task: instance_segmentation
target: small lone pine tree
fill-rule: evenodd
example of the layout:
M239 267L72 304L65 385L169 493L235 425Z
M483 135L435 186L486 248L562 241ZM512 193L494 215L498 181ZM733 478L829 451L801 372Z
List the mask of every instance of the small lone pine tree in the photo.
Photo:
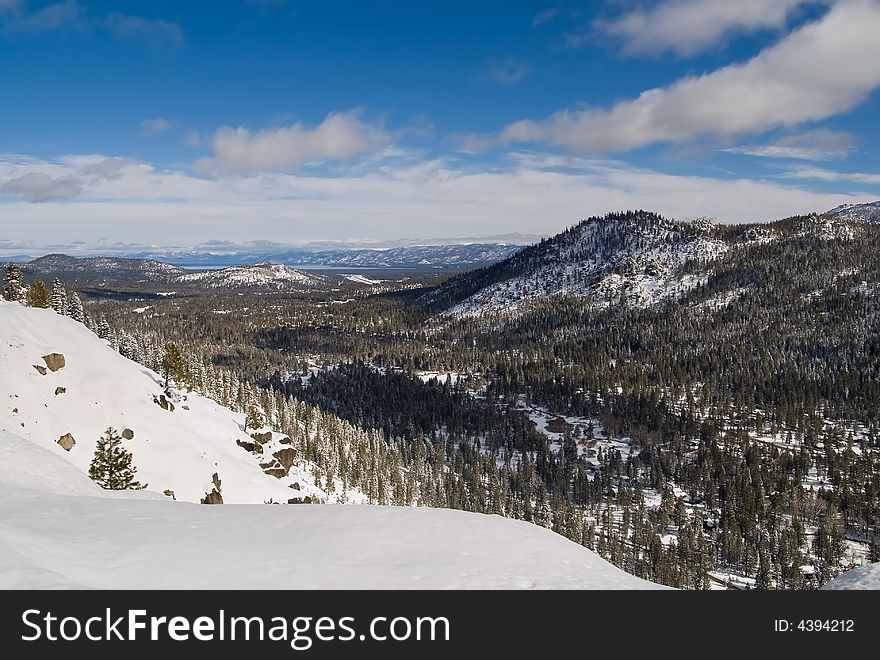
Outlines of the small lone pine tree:
M122 446L122 436L109 426L98 441L94 457L89 468L89 476L103 488L111 490L127 490L140 489L144 487L133 478L137 470L132 465L132 454Z
M255 405L249 405L246 411L245 422L245 426L244 430L246 431L250 428L255 430L260 428L263 426L264 422L263 416L259 410Z
M187 363L179 348L174 343L170 342L165 345L165 351L160 364L163 377L165 381L165 389L167 390L172 379L178 386L187 385L191 384L191 377Z
M11 301L24 301L24 288L22 271L19 265L14 263L10 263L6 265L2 294L5 299Z
M38 280L33 281L27 291L27 305L31 307L44 308L50 308L50 294L42 280L36 279Z
M57 313L66 316L68 307L67 294L60 280L57 277L53 280L51 292L50 303L53 310Z

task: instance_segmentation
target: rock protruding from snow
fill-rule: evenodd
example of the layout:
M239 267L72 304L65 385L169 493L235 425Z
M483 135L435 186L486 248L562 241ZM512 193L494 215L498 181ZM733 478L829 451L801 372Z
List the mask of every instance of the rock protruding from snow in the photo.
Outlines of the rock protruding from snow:
M48 369L53 372L56 372L64 368L66 363L64 355L60 353L50 353L42 357Z
M69 433L66 433L58 439L57 444L61 446L64 450L69 452L75 446L76 442L73 436Z

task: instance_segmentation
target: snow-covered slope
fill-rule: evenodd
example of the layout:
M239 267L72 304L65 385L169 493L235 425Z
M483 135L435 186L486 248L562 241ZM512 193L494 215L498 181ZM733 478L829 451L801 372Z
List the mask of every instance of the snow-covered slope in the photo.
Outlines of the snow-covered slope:
M695 260L710 261L724 253L729 246L715 238L712 224L706 221L691 223L673 222L651 213L639 212L591 218L552 238L530 247L491 268L454 278L442 286L434 295L435 301L446 297L459 301L441 313L439 319L479 315L500 310L516 312L545 297L557 294L574 295L589 298L599 305L612 304L625 298L630 306L646 306L683 293L697 286L705 279L697 276L682 276L681 270L685 263Z
M282 264L266 263L261 263L248 266L238 266L214 270L191 273L178 277L179 281L186 283L199 283L210 288L269 288L289 290L309 290L317 288L325 284L325 279L320 276L292 268Z
M822 590L880 590L880 562L857 567L843 573L837 577L824 584Z
M880 200L874 202L859 204L844 204L827 211L824 215L840 219L856 222L875 224L880 224Z
M644 589L661 587L628 575L579 545L536 525L498 517L439 509L333 505L284 507L260 505L205 506L152 498L144 492L103 492L55 453L17 436L0 430L0 588L231 589L325 589L329 588L496 589Z
M363 501L358 491L341 492L341 484L331 496L315 485L310 462L300 461L291 466L289 474L279 479L264 472L259 464L286 447L283 436L275 432L270 442L263 443L263 454L259 457L238 446L237 441L253 443L253 439L242 430L243 416L190 392L169 411L155 402L163 391L158 374L120 355L83 325L47 309L30 308L0 300L0 430L12 432L65 459L86 474L99 437L109 425L120 431L131 428L135 436L124 444L132 452L138 480L156 492L173 491L178 500L197 502L213 489L213 474L218 473L224 502L261 503L270 500L285 503L290 499L308 497L331 501L341 497L350 501ZM65 367L52 372L41 357L55 352L64 355ZM59 439L69 433L76 443L67 452L58 443Z

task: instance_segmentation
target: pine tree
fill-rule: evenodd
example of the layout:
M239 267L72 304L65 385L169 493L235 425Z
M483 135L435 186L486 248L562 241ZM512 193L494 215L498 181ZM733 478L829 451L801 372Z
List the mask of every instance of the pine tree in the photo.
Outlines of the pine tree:
M185 358L176 344L170 342L165 345L165 351L161 361L161 370L165 383L165 387L167 390L172 379L179 386L187 385L191 382L191 378L188 366Z
M263 416L259 410L254 404L247 407L244 430L247 431L248 428L253 429L258 429L262 427L265 422Z
M94 457L89 468L89 476L103 488L111 490L128 490L145 488L133 478L137 470L131 464L133 455L122 446L122 437L110 426L104 433L98 441Z
M112 334L112 331L109 324L105 318L101 316L101 318L97 325L95 332L98 337L102 339L109 340Z
M25 297L23 292L25 291L22 272L19 265L10 262L6 267L3 286L2 295L6 300L13 301L23 301Z
M67 315L67 309L68 305L66 292L60 280L57 277L53 280L51 292L50 303L53 310L57 313L63 315Z
M68 311L70 318L81 323L85 323L85 313L83 305L77 293L72 291L70 298L69 311Z
M42 280L37 279L33 281L27 291L27 305L31 307L44 308L50 308L50 294Z

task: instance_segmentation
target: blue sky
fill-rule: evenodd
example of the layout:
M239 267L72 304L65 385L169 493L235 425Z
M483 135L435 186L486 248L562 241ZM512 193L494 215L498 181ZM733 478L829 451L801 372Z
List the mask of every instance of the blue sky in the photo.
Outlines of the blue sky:
M878 109L880 0L630 0L539 2L221 0L213 3L0 0L0 255L47 250L126 252L148 246L194 246L213 240L243 246L254 240L293 244L322 240L387 244L399 239L552 234L589 215L625 208L648 208L676 218L715 217L722 221L758 221L880 197Z

